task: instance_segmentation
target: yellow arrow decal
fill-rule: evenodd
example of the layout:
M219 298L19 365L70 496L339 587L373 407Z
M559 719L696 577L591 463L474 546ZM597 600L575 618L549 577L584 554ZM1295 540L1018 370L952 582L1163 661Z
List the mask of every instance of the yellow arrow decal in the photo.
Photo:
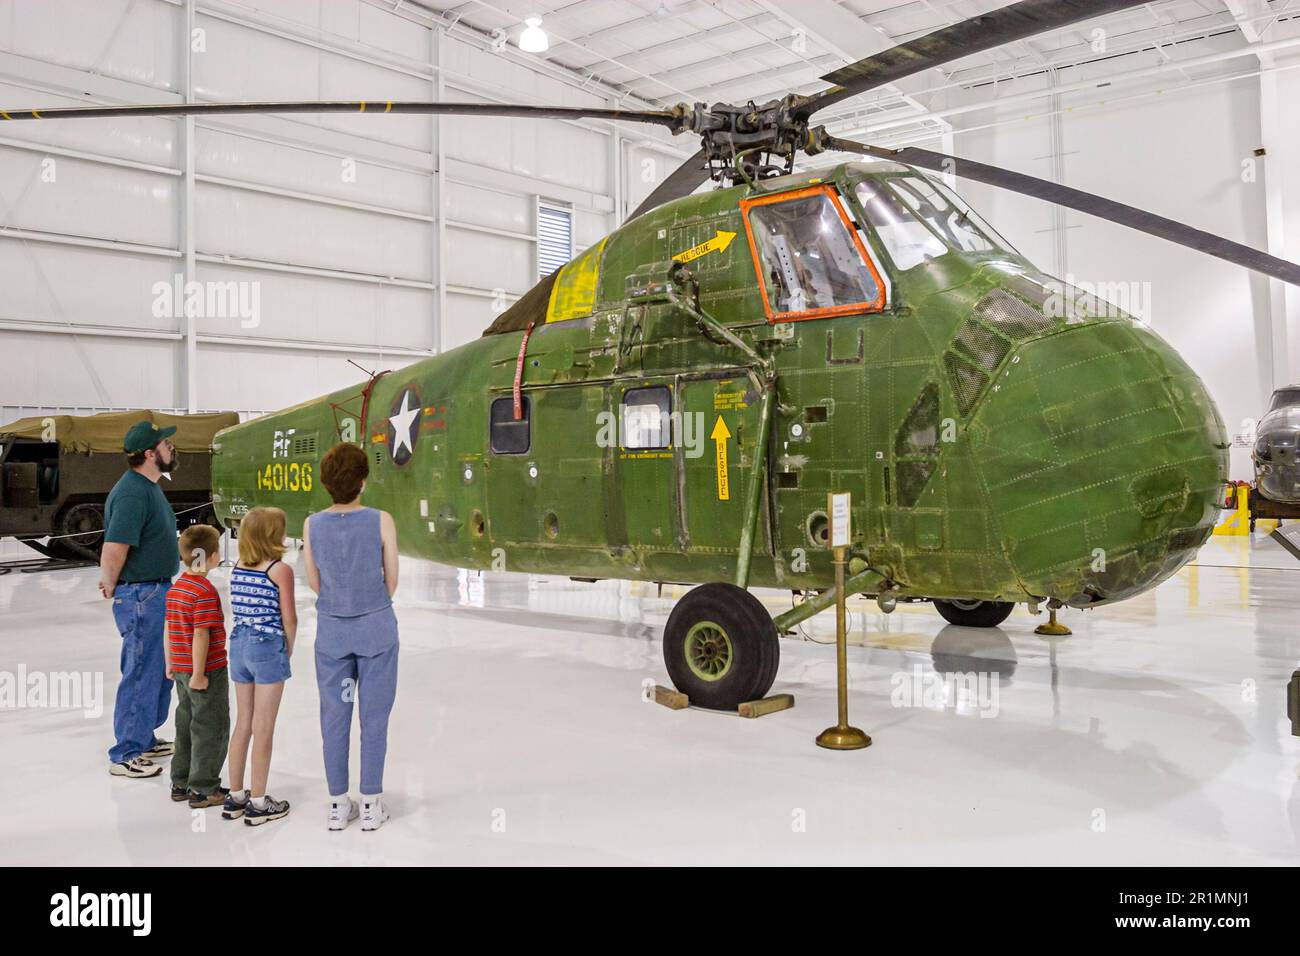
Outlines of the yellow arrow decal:
M715 441L716 449L715 460L718 500L723 501L729 500L728 455L728 439L732 436L720 414L716 421L710 437Z
M715 237L688 250L673 256L673 260L688 263L715 251L724 252L735 238L737 233L718 229Z

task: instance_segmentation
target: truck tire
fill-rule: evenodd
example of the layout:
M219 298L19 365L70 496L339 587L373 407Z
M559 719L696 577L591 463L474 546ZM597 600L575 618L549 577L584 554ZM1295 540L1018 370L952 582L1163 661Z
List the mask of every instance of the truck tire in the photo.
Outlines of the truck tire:
M55 523L56 538L51 542L52 548L56 553L76 559L98 561L104 537L104 515L102 502L89 501L70 504L61 511Z

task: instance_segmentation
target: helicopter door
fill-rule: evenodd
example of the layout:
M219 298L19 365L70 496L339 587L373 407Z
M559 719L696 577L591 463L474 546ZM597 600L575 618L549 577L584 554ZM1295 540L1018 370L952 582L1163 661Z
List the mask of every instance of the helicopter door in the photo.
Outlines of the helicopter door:
M739 543L759 428L760 383L747 369L679 377L684 440L680 466L681 514L689 551L716 554L734 554ZM753 550L755 554L771 555L770 506L765 492L760 500L759 520Z
M521 393L520 414L516 419L513 394L494 395L489 404L487 471L488 523L492 547L534 544L568 548L603 547L605 540L602 481L604 452L596 440L604 399L602 385L568 384L526 388Z
M681 545L681 532L677 518L678 491L675 460L682 451L680 422L673 378L656 377L615 383L611 388L612 422L618 429L602 443L608 445L612 454L622 506L611 518L610 542L622 541L642 551L678 551ZM614 522L620 519L623 527L617 527Z

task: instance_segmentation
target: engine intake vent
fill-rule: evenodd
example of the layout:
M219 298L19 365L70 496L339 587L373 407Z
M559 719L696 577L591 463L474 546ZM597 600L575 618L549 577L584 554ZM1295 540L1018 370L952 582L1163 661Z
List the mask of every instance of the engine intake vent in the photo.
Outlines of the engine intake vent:
M984 326L968 319L959 329L954 339L954 349L976 366L983 370L986 375L992 375L1000 365L1012 348L1012 343Z
M988 377L960 355L950 352L945 355L945 364L960 411L963 416L968 414L979 399L989 382Z
M959 327L950 348L944 357L945 365L960 412L964 417L974 408L1000 366L1019 342L1056 330L1060 324L1024 299L1002 288L995 288L986 294L974 307L970 318Z
M1013 341L1018 341L1052 331L1058 327L1056 322L1023 299L1001 288L997 288L986 294L974 308L973 318L993 328Z

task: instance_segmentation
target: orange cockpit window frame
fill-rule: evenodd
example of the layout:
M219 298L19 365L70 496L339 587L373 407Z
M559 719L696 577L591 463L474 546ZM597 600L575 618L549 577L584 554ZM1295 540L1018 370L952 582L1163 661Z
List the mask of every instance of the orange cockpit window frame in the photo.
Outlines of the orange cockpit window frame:
M886 283L848 214L833 184L823 183L794 190L740 200L741 212L767 319L770 324L817 319L853 313L883 313L887 303ZM767 292L763 261L750 224L750 209L804 198L816 194L824 194L828 196L875 282L878 293L876 300L794 312L774 312Z

